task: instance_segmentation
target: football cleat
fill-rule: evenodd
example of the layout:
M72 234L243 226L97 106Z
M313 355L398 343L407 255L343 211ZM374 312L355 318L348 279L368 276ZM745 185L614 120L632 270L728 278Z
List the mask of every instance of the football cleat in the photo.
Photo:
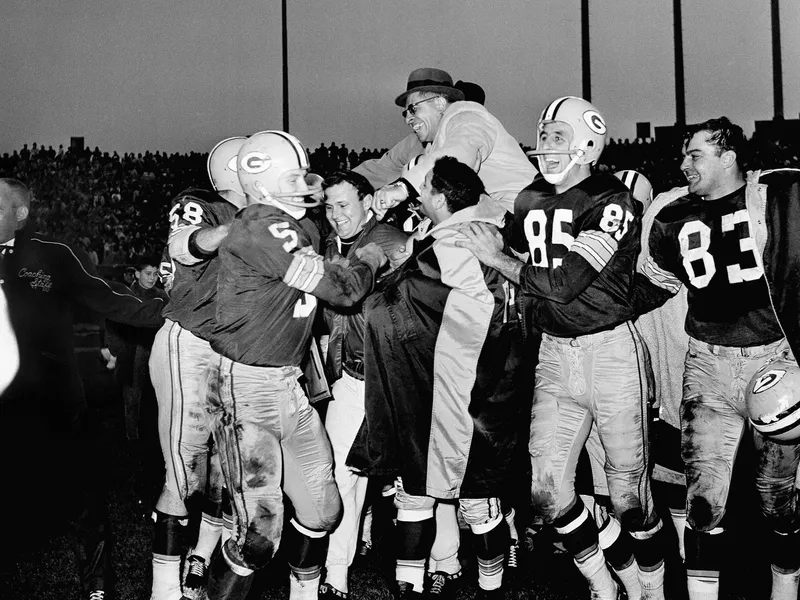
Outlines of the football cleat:
M184 576L183 589L184 595L191 600L200 600L205 597L205 593L208 582L208 568L205 559L197 555L191 555L186 558L184 569Z
M537 128L537 134L541 134L546 123L561 122L568 124L572 129L573 137L568 150L542 149L538 139L536 149L527 153L528 156L538 156L539 170L550 184L560 184L574 164L596 164L605 146L607 130L606 123L594 105L578 97L566 96L555 100L548 105L541 114ZM544 163L546 155L562 155L567 154L572 158L561 173L546 174Z
M319 587L318 594L318 600L332 600L336 599L345 600L348 598L348 593L342 592L338 590L332 586L326 583L322 583Z
M88 593L87 600L106 600L106 594L104 590L93 590Z
M427 597L445 600L454 598L461 586L461 572L450 574L440 571L430 573L426 573L426 580L425 585L427 592Z

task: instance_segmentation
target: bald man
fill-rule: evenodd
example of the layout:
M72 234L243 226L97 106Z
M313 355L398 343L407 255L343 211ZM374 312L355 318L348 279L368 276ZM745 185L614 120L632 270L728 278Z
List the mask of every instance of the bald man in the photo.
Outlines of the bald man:
M5 540L21 543L52 536L61 516L69 519L78 538L76 554L84 599L105 600L109 562L106 541L105 501L100 486L102 481L101 454L90 437L86 425L86 404L73 347L73 311L78 304L110 319L134 325L160 326L163 300L145 302L130 294L118 293L95 274L94 265L84 252L35 232L34 225L29 219L31 192L17 179L0 178L0 285L7 300L11 326L19 346L19 370L7 389L0 394L0 452L15 459L5 463L7 484L0 509L6 521Z

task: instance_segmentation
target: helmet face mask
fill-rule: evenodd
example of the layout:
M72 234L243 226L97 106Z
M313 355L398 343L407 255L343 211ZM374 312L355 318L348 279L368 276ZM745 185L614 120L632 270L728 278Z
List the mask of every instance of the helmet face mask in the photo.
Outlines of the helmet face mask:
M236 136L221 141L210 151L207 163L207 168L209 179L216 192L231 191L243 196L245 195L238 178L237 159L238 152L247 139L243 136Z
M566 177L568 172L574 165L595 164L604 149L607 129L604 119L592 104L578 97L569 96L557 99L550 103L541 114L537 128L538 135L536 149L528 153L529 156L538 156L539 170L547 181L552 184L560 184ZM541 136L547 123L564 123L570 126L573 134L568 149L544 149ZM546 173L545 157L549 155L567 155L571 157L570 161L560 173Z
M286 133L274 129L253 134L243 145L239 152L237 161L239 181L243 190L249 197L258 202L278 204L282 208L304 209L319 206L321 201L312 197L321 190L319 186L309 188L305 180L310 165L306 151L297 138Z

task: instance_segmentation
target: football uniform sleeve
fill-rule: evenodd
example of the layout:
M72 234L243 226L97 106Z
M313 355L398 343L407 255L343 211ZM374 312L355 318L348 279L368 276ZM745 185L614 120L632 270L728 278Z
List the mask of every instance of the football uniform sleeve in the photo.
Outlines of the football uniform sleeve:
M676 275L666 267L666 262L664 258L669 248L669 241L663 224L656 219L651 226L649 238L647 242L648 252L642 264L641 271L650 282L673 295L679 291L682 284Z
M215 227L220 224L208 202L198 196L190 194L186 194L177 197L169 213L170 229L168 240L168 251L173 260L188 266L201 262L208 259L216 254L216 250L208 252L199 247L196 242L198 232L204 228Z
M447 141L445 145L429 152L421 157L417 165L409 170L404 178L418 193L426 175L438 158L444 156L452 156L478 172L482 163L486 160L493 150L496 132L490 122L484 118L482 114L476 111L463 111L448 121L444 134Z
M262 216L257 209L243 216L246 240L242 249L234 249L242 254L246 261L261 272L283 281L286 285L319 298L334 306L351 306L365 297L372 290L377 265L372 265L353 257L347 268L327 261L313 249L309 235L296 225L295 221L272 215Z
M110 284L96 274L95 267L87 255L81 251L64 245L63 266L67 276L69 293L75 301L109 320L140 327L159 327L164 323L161 312L165 304L161 297L143 301L131 293L115 291Z

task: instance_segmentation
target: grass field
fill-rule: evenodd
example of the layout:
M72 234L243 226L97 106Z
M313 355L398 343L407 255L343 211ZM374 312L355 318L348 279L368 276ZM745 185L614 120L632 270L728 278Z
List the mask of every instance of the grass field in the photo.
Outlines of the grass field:
M117 397L111 377L93 352L85 350L80 355L87 395L94 415L95 428L102 441L108 463L109 503L116 600L148 600L150 585L150 550L152 526L149 516L153 501L161 485L158 450L153 439L133 447L125 442L121 403ZM68 600L80 598L68 528L54 520L48 537L20 545L2 535L5 559L0 562L0 600ZM550 544L542 540L532 552L525 555L523 565L507 593L508 600L562 600L588 598L586 586L569 558L553 552ZM760 540L750 528L742 528L735 541L724 577L723 598L758 600L768 597L769 574ZM387 559L393 552L377 527L375 555L354 567L351 578L350 598L354 600L391 598L387 585L392 576ZM275 600L288 598L288 571L279 554L270 566L260 574L249 600ZM682 567L673 548L668 563L667 599L680 600L686 597ZM468 574L465 580L475 582L474 564L468 548L462 548ZM459 594L459 600L472 599L475 593L475 583L467 584ZM50 515L25 515L23 504L18 519L48 519ZM150 405L144 411L144 418L154 418L154 406ZM54 490L54 502L68 490ZM6 482L3 493L9 493L11 482ZM737 487L738 498L748 494Z

